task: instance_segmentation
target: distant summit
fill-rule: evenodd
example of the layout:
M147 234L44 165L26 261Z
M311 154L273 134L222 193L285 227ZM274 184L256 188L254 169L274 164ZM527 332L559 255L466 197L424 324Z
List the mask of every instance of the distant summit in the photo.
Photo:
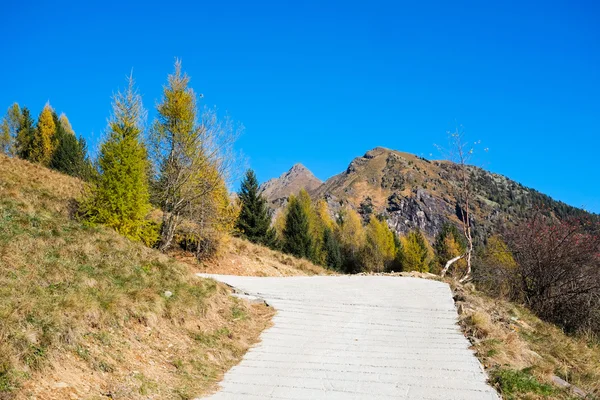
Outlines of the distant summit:
M459 224L460 209L456 189L460 184L457 165L449 161L429 160L422 157L381 147L376 147L353 160L343 172L328 179L323 183L301 164L297 164L280 177L264 183L261 188L274 211L284 206L290 194L296 194L304 187L314 199L326 199L331 213L336 214L343 205L347 205L359 211L366 220L372 215L385 218L392 229L401 234L417 228L433 239L440 231L445 223ZM501 175L492 173L474 166L468 166L474 196L471 223L483 240L503 224L516 222L530 215L533 209L539 208L547 210L560 218L571 216L587 216L599 221L600 217L555 200L533 189L524 186Z
M304 165L297 163L289 170L277 178L270 179L262 184L259 189L262 194L268 201L270 205L276 205L284 202L291 195L297 195L301 189L305 189L310 193L320 186L323 182L314 176L311 171L307 169Z

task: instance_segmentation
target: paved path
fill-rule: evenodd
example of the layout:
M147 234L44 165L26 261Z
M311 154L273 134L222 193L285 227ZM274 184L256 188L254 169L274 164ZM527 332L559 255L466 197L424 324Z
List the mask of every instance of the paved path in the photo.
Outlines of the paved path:
M208 398L214 400L319 400L460 399L471 400L498 399L496 392L486 383L486 376L457 325L457 315L449 287L444 283L414 278L374 276L335 276L268 278L208 275L218 280L264 299L277 310L273 326L261 335L262 341L248 352L239 365L231 369L225 376L219 392Z

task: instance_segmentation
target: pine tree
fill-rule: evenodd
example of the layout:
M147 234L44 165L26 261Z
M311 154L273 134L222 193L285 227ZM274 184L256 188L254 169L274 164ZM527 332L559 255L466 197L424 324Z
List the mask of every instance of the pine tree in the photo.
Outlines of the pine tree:
M435 268L433 268L431 272L436 273L440 273L447 261L465 253L466 249L466 243L463 236L455 225L451 223L445 223L440 232L436 237L434 247L436 254L436 259ZM463 260L459 260L455 267L462 271L466 266L466 262Z
M328 267L335 270L341 270L343 263L343 259L340 245L339 241L334 232L330 227L326 227L323 233L323 248L326 255L325 264Z
M244 180L242 181L238 197L240 205L240 213L236 223L236 228L240 233L241 236L253 242L265 245L269 247L276 247L276 234L274 228L271 227L271 219L268 213L267 203L263 196L258 193L259 185L255 174L253 170L249 169L246 173Z
M343 271L347 273L355 273L360 272L361 265L360 262L360 251L363 249L365 241L365 234L360 215L350 207L346 207L340 211L339 224L339 236L342 249L343 259Z
M78 144L80 149L81 154L84 156L84 160L82 168L80 172L77 176L86 181L90 182L94 182L98 180L99 175L97 170L94 166L92 161L88 155L87 143L84 137L80 136L78 140Z
M15 140L21 124L22 116L19 104L15 103L10 106L0 125L0 153L8 155L14 155L16 150L15 147Z
M17 156L23 159L31 161L33 152L33 142L36 130L34 122L28 107L22 107L21 113L20 124L16 134L15 147L15 151Z
M55 140L56 124L53 115L53 109L48 102L44 107L39 116L31 148L31 161L39 163L46 166L50 163L56 144Z
M309 232L312 242L312 254L310 258L315 264L325 265L326 252L323 249L323 232L325 227L324 222L317 208L318 204L313 203L311 197L303 187L298 194L297 199L300 203L304 211L308 218L309 224ZM319 211L324 213L324 210Z
M130 76L128 87L124 93L118 92L113 98L113 114L109 121L107 137L101 147L98 161L101 174L93 196L86 208L88 218L93 222L105 224L113 228L123 235L135 240L150 241L145 236L147 222L145 218L150 209L147 177L148 167L147 151L142 141L144 111L141 98L134 86L134 79Z
M310 259L313 254L313 244L310 235L310 229L308 216L300 201L294 196L290 196L288 205L287 213L283 235L284 236L283 251L294 255L298 257L306 258Z
M85 142L84 138L77 139L73 130L66 116L64 114L55 118L56 124L55 136L57 141L57 145L50 162L50 167L61 172L84 179L88 178L89 173Z
M400 272L404 270L402 266L403 262L403 253L402 244L400 238L395 231L392 232L393 236L394 248L395 255L393 259L386 269L390 272Z

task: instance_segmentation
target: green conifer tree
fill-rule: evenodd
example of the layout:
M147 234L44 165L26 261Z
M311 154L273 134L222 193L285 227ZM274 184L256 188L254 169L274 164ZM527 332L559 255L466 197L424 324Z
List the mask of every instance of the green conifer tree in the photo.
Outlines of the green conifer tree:
M442 269L449 260L460 255L465 254L467 245L463 235L455 225L451 223L445 223L437 236L433 246L436 253L436 260L435 267L431 272L436 273L440 273ZM463 260L459 260L456 268L462 269L463 264L467 264Z
M276 246L276 234L275 229L271 227L271 219L268 213L266 201L262 195L258 193L259 185L255 174L253 170L249 169L246 174L238 193L238 199L240 203L240 213L236 223L236 228L241 236L253 242L265 245L272 248Z
M15 145L15 151L18 157L27 160L32 160L32 151L33 141L35 134L35 124L28 107L23 107L21 111L21 115L19 127L16 134Z
M152 242L151 238L146 237L147 222L145 218L150 209L148 185L148 161L146 148L142 140L144 111L141 98L134 86L134 79L130 76L128 87L124 93L118 92L113 98L113 114L109 122L107 137L101 147L98 161L101 174L94 192L86 210L88 218L93 222L104 224L113 228L123 235L135 240L141 240L147 243Z
M0 153L6 154L11 156L15 154L15 142L17 134L21 124L22 116L20 108L17 103L13 103L8 110L0 125Z
M400 238L396 232L392 230L395 251L395 255L393 259L387 268L388 272L399 272L403 271L403 253L402 244Z
M289 201L283 234L283 251L296 256L310 259L313 254L313 244L310 235L309 219L304 208L298 199L294 196L290 196Z
M55 135L57 142L56 148L52 156L50 163L50 167L54 169L69 175L79 177L83 179L87 179L89 174L88 165L89 162L86 153L87 151L84 138L77 139L73 130L66 116L64 114L55 118L56 124L56 128Z
M326 254L325 262L327 267L338 271L342 269L343 263L343 258L340 243L334 231L330 227L325 227L323 234L323 248Z

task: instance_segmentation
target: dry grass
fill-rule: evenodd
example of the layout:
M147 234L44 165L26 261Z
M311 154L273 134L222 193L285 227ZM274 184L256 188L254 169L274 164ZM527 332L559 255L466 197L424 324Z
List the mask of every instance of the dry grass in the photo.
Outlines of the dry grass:
M72 199L84 190L82 182L28 163L0 156L0 322L0 399L24 398L51 399L88 398L139 399L143 398L186 399L214 390L223 373L240 360L247 349L256 342L261 331L269 325L273 310L263 305L250 305L229 295L228 289L212 280L199 279L189 274L189 267L142 245L128 241L109 229L85 226L70 218Z
M305 259L300 259L239 238L231 237L226 243L221 255L213 260L198 262L192 255L182 252L174 253L175 258L190 265L195 272L249 276L285 276L308 275L329 275L334 273Z
M478 357L489 372L495 384L500 388L504 387L507 392L502 394L508 399L568 399L577 398L568 390L564 390L553 385L553 376L557 376L586 392L590 399L600 398L600 342L594 338L568 336L555 326L542 321L525 308L506 301L490 298L474 289L471 285L462 286L452 283L459 309L461 325L472 342ZM528 383L519 387L519 383Z

